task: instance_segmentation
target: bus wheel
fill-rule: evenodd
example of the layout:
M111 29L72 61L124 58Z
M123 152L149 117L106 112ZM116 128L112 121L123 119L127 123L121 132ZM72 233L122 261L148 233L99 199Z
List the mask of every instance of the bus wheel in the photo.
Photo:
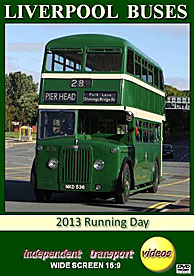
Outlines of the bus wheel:
M156 193L158 189L159 181L159 167L157 161L155 161L154 167L153 182L153 186L147 190L149 191L148 192L152 193Z
M32 186L34 188L36 185L36 177L34 168L32 167L30 179L31 188Z
M37 180L36 173L36 159L34 159L33 164L31 169L30 180L31 187L34 188L36 187L36 178Z
M122 188L123 192L118 192L115 197L116 203L120 203L123 204L127 203L130 192L131 180L131 174L130 169L128 164L125 164L125 165L122 172L122 183L120 183Z
M38 202L49 202L50 198L51 198L52 192L48 190L44 190L38 189L35 188L35 196Z

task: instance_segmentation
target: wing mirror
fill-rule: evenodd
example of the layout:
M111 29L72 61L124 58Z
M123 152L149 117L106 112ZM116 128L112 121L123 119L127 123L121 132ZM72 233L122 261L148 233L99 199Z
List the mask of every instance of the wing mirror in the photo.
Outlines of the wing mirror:
M126 121L128 122L132 122L133 118L133 113L129 111L126 115Z

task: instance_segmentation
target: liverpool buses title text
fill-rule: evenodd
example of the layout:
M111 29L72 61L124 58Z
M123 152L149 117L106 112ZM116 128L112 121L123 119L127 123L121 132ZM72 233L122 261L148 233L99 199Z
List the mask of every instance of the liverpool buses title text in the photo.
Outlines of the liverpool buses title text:
M119 19L119 14L116 9L113 5L104 5L98 4L91 6L84 4L76 6L77 5L5 5L5 19L21 19L28 18L32 19L35 17L41 19L73 19L76 17L80 19L85 20L89 18L93 18L97 20L104 19L115 20ZM182 20L187 17L187 6L182 4L178 5L166 5L159 4L155 5L126 5L126 15L127 19L131 20L141 18L147 20L153 18L158 20L163 19L177 19Z

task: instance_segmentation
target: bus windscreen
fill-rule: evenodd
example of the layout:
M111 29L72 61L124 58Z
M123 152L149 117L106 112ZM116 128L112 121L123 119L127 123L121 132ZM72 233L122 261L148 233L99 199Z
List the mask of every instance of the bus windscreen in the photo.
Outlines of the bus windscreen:
M52 50L48 52L47 51L46 62L46 67L47 71L58 72L58 71L63 72L70 72L81 71L81 67L82 57L83 55L81 50L73 51L74 50L69 51L61 50Z
M88 51L87 53L86 62L86 66L85 70L88 71L107 71L111 72L116 71L120 71L121 69L122 59L122 55L120 51L116 52L112 51L104 51L104 53L101 49L101 51Z
M75 112L65 111L57 111L59 110L52 111L48 110L50 111L40 111L39 116L39 131L38 136L39 134L39 139L44 139L56 137L65 136L70 136L74 135L75 131Z

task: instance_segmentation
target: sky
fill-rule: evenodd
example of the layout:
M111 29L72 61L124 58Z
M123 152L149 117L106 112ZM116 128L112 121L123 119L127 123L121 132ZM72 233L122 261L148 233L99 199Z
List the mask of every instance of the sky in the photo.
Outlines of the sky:
M5 73L20 71L33 76L35 82L39 82L45 45L49 40L64 36L76 34L104 34L111 35L123 38L127 40L157 62L163 69L164 73L165 83L181 90L190 89L190 33L189 24L124 24L26 24L20 24L6 24L5 29Z

